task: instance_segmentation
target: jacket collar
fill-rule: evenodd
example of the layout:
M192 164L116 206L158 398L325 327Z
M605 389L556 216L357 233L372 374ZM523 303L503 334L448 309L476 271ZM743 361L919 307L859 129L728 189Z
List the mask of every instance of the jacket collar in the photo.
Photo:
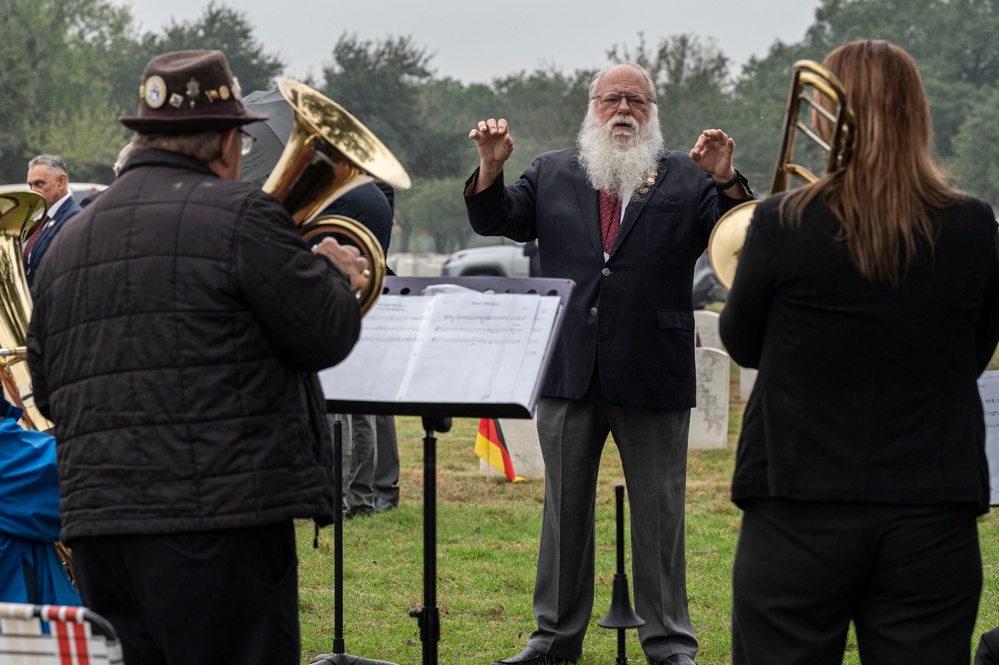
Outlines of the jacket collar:
M128 160L122 169L119 177L128 171L138 168L154 166L186 169L206 174L217 175L205 163L187 155L156 149L136 151Z

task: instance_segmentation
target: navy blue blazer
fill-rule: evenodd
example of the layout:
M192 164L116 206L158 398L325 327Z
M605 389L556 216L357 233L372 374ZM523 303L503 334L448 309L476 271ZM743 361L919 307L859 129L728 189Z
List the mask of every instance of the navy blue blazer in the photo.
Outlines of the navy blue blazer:
M82 208L71 195L59 207L56 211L48 211L50 221L37 231L38 237L34 244L25 264L25 271L29 288L32 283L34 275L50 243L64 223L73 216L82 211Z
M683 152L665 151L652 177L654 184L635 193L626 208L622 224L608 260L604 262L599 223L598 192L588 185L575 148L540 154L516 183L505 187L501 179L482 192L464 197L472 228L481 235L502 235L518 241L538 240L541 277L573 279L575 285L541 395L574 399L582 399L596 370L604 397L612 404L660 410L677 410L695 407L694 330L692 295L693 264L703 252L718 217L741 202L719 194L711 178Z

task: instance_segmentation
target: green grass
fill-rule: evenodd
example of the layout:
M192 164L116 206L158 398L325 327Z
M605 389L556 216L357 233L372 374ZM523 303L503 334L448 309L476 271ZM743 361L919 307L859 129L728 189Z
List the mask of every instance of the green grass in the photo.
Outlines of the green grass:
M438 645L439 661L450 665L481 664L518 652L535 626L531 605L544 485L540 479L515 483L481 476L473 446L478 420L456 419L451 432L438 435L437 596L442 631ZM397 509L369 518L357 518L344 524L344 639L347 654L407 665L423 663L418 623L408 612L423 606L423 434L419 418L397 418L402 466L402 503ZM688 594L692 619L700 644L699 665L720 665L730 662L731 568L740 515L728 496L743 402L732 401L729 446L724 450L690 451L688 466L687 517ZM300 568L300 612L304 663L333 650L334 626L333 526L320 530L318 550L312 547L313 525L304 521L298 525ZM615 445L608 442L600 473L597 513L597 578L593 617L584 646L584 665L613 663L617 654L617 631L600 628L596 623L609 609L615 562L614 484L624 481ZM976 635L999 624L999 510L979 519L985 579ZM645 663L635 630L627 631L628 662ZM859 663L852 635L844 664Z

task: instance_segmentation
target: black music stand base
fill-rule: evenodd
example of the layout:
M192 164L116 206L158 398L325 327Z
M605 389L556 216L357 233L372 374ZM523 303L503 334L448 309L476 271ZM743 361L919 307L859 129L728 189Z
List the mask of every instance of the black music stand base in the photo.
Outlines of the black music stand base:
M397 665L388 661L369 659L344 653L345 649L343 634L343 515L342 503L343 499L342 466L342 421L336 417L333 428L333 447L335 476L334 481L334 491L339 509L335 511L334 526L335 543L334 548L335 619L333 653L317 655L310 665Z

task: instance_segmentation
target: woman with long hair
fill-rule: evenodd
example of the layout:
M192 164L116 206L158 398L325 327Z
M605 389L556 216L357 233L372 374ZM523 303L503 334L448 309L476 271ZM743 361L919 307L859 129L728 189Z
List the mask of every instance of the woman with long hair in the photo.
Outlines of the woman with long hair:
M755 210L720 324L723 343L739 365L760 369L744 415L731 496L744 513L733 567L733 665L766 663L841 664L849 625L854 622L861 661L866 665L913 662L968 664L982 580L976 516L988 510L989 486L983 411L976 382L999 343L999 240L994 213L988 205L951 187L932 157L931 117L916 65L903 49L884 41L863 40L837 47L823 63L842 83L856 122L846 160L814 183L761 202ZM832 132L822 119L815 120L820 134Z

